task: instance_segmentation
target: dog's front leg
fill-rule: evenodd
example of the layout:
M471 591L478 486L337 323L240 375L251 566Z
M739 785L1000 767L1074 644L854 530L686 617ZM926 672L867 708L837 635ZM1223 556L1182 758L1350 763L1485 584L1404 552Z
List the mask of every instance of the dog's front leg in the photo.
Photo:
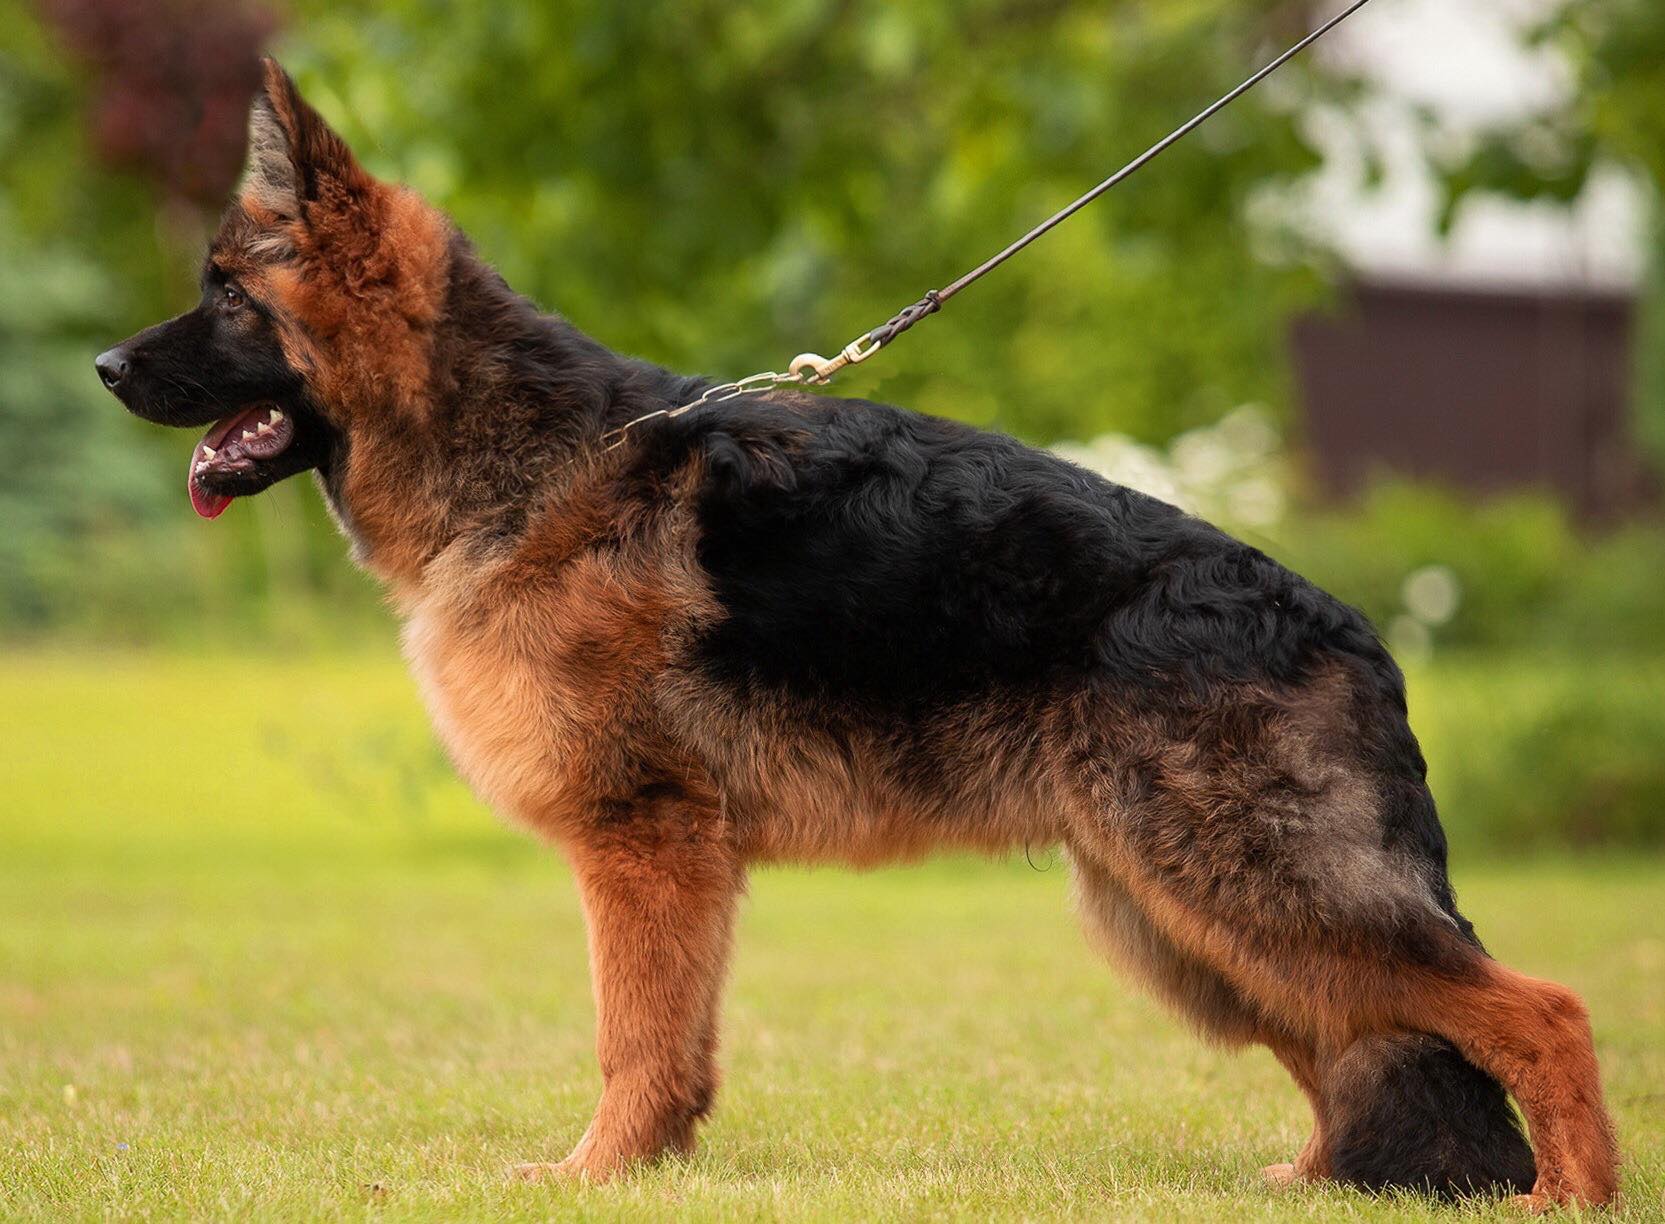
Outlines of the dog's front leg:
M614 807L582 836L567 843L587 920L598 1029L597 1046L604 1087L594 1119L574 1150L562 1163L521 1166L520 1175L533 1179L554 1175L607 1179L634 1162L693 1149L695 1122L709 1110L715 1091L716 1012L729 952L734 909L743 885L743 870L719 811L678 795L634 801L625 815Z

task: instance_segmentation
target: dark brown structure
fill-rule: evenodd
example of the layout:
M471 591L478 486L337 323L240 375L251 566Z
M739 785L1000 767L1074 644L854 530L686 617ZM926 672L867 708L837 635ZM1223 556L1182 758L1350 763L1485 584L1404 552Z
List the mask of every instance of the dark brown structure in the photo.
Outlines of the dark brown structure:
M1332 495L1346 495L1384 472L1434 480L1479 493L1535 488L1555 492L1585 519L1612 519L1648 501L1645 469L1629 426L1634 296L1620 292L1467 289L1428 283L1365 280L1347 290L1337 312L1299 319L1291 333L1308 441L1321 484Z

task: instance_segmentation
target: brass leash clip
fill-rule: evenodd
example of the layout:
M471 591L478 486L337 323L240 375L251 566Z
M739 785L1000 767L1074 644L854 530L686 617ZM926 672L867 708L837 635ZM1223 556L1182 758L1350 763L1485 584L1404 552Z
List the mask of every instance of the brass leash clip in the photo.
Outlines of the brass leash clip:
M865 333L844 347L836 357L830 359L814 353L803 353L793 359L789 365L789 373L807 385L822 385L827 383L841 370L847 366L860 363L875 354L883 346L879 342L872 340L871 333Z

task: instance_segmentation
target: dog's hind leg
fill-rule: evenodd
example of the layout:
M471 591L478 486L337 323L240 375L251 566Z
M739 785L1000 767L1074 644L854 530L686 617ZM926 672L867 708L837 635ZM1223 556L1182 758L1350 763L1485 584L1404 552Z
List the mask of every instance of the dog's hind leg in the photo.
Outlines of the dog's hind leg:
M1380 691L1349 691L1355 678L1333 672L1300 689L1225 688L1202 701L1142 715L1125 711L1095 731L1077 717L1069 757L1087 782L1082 808L1070 817L1071 840L1111 872L1150 924L1191 961L1215 972L1266 1022L1315 1050L1341 1052L1364 1037L1421 1032L1439 1036L1516 1098L1526 1115L1537 1162L1532 1206L1560 1202L1607 1203L1615 1193L1617 1160L1585 1010L1571 990L1512 972L1486 955L1454 907L1445 873L1444 843L1401 707Z
M604 1087L593 1121L571 1154L559 1164L521 1166L522 1177L580 1176L603 1181L635 1162L693 1150L695 1125L710 1109L717 1082L715 1059L718 1000L728 962L734 911L743 886L743 869L717 808L675 794L648 799L624 812L613 812L566 846L580 889L588 930L597 1016L597 1049Z
M1161 916L1147 921L1172 943L1168 964L1182 970L1156 982L1160 990L1203 1024L1224 1018L1215 1035L1265 1042L1288 1067L1314 1106L1315 1133L1292 1167L1269 1167L1267 1176L1292 1180L1336 1175L1360 1185L1418 1187L1454 1194L1509 1188L1533 1168L1503 1105L1474 1095L1503 1085L1521 1104L1530 1126L1537 1171L1530 1206L1563 1202L1607 1203L1616 1191L1616 1154L1584 1010L1572 991L1509 971L1432 918L1416 939L1396 920L1371 937L1368 925L1311 933L1292 926L1279 933L1205 917L1147 880L1136 908ZM1445 1039L1444 1052L1422 1049L1406 1067L1387 1067L1384 1044L1420 1031ZM1220 979L1196 991L1177 993L1173 984L1209 982L1209 969ZM1412 1150L1419 1135L1441 1150ZM1337 1168L1337 1136L1344 1148Z
M1314 1121L1312 1134L1293 1163L1269 1165L1263 1172L1273 1183L1317 1179L1330 1175L1326 1097L1321 1090L1324 1068L1317 1048L1272 1022L1216 969L1184 950L1155 925L1108 869L1093 860L1091 854L1072 846L1069 850L1077 904L1088 939L1103 954L1179 1012L1205 1038L1226 1045L1265 1044L1289 1072L1310 1105Z

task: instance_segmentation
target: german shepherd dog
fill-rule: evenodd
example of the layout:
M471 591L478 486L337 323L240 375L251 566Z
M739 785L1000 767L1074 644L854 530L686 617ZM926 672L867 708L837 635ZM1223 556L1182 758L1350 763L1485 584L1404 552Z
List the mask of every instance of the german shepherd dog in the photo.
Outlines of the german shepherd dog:
M689 1149L717 1090L718 1013L734 914L751 863L837 860L865 866L946 848L1001 853L1024 844L1062 844L1071 860L1084 922L1097 943L1213 1040L1269 1046L1312 1105L1315 1130L1293 1163L1267 1169L1273 1181L1331 1178L1367 1187L1414 1186L1445 1194L1521 1192L1529 1206L1610 1201L1618 1163L1585 1009L1574 993L1491 960L1454 904L1443 834L1407 716L1402 675L1364 617L1258 552L1185 513L1001 436L880 404L775 390L640 423L612 446L610 430L695 399L710 383L617 355L513 293L438 210L371 175L270 61L251 112L249 166L208 252L200 304L99 356L99 375L133 413L161 425L209 427L190 459L189 497L203 516L310 468L359 561L384 582L404 621L403 646L454 763L486 800L562 848L576 875L588 927L604 1088L592 1122L568 1158L521 1174L607 1179L639 1161ZM1525 1112L1529 1149L1505 1092Z

